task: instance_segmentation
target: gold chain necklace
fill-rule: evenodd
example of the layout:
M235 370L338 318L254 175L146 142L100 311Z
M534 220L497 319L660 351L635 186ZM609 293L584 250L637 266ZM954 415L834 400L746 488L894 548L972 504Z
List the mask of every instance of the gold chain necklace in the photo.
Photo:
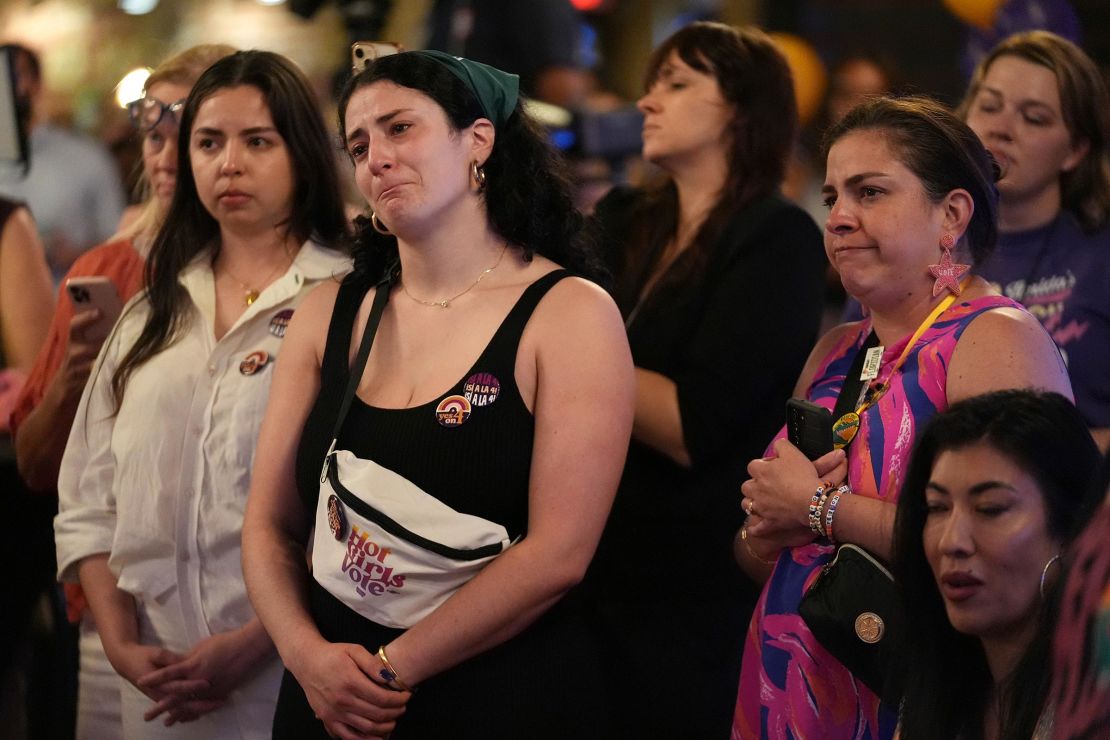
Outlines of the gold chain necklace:
M497 260L493 265L482 272L474 282L462 291L455 295L449 298L437 301L428 301L420 299L412 295L407 288L402 280L401 287L406 296L415 302L425 306L442 308L443 309L449 308L451 303L475 288L486 276L498 267L508 247L507 242L501 252Z
M244 302L247 307L251 306L260 296L261 290L265 289L274 277L283 267L279 263L278 267L271 271L261 283L262 288L256 289L238 279L225 264L223 271L226 274L244 291ZM215 268L215 262L213 262L213 268ZM288 265L283 268L288 269Z

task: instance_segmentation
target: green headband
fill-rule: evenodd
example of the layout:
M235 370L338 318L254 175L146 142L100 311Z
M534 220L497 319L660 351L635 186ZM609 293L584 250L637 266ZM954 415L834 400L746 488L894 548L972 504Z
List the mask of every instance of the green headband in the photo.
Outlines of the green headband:
M438 51L428 50L420 50L403 53L418 55L431 59L443 65L455 76L464 83L475 96L485 116L493 122L495 129L499 129L510 117L515 109L519 96L519 75L507 73L488 65Z

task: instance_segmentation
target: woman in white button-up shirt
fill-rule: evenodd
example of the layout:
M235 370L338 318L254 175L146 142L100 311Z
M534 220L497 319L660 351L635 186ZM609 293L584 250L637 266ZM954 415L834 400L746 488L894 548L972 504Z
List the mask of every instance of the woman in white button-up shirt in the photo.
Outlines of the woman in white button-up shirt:
M125 738L170 737L242 738L268 737L282 667L248 601L240 568L240 531L256 437L285 328L298 302L315 284L344 274L350 266L346 256L321 246L342 239L345 229L334 161L327 134L306 81L290 62L270 52L238 52L213 65L197 82L182 111L179 181L170 211L152 249L144 291L129 305L102 353L81 402L60 473L56 535L60 578L83 584L112 666L120 673Z

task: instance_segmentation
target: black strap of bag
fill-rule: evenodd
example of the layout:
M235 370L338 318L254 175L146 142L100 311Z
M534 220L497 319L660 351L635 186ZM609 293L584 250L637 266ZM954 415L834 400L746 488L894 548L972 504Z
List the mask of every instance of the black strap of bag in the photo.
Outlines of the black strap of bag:
M878 345L878 338L876 333L872 330L864 343L857 352L848 370L832 416L832 420L834 424L846 414L856 410L860 401L860 394L866 382L860 378L867 352Z
M375 295L355 360L351 368L349 378L333 429L333 438L326 454L319 482L323 483L327 477L331 457L336 448L339 434L355 395L369 356L392 286L393 269L389 269L385 277L377 283Z

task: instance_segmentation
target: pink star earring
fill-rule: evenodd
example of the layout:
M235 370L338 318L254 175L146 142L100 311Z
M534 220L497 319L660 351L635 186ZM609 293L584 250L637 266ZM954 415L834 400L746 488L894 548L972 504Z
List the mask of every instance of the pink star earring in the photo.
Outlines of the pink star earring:
M952 261L952 251L955 241L951 235L946 233L940 238L940 245L942 249L942 258L939 264L930 265L928 270L935 279L932 293L935 298L946 288L955 295L959 296L962 290L959 279L970 269L970 265L959 264Z

